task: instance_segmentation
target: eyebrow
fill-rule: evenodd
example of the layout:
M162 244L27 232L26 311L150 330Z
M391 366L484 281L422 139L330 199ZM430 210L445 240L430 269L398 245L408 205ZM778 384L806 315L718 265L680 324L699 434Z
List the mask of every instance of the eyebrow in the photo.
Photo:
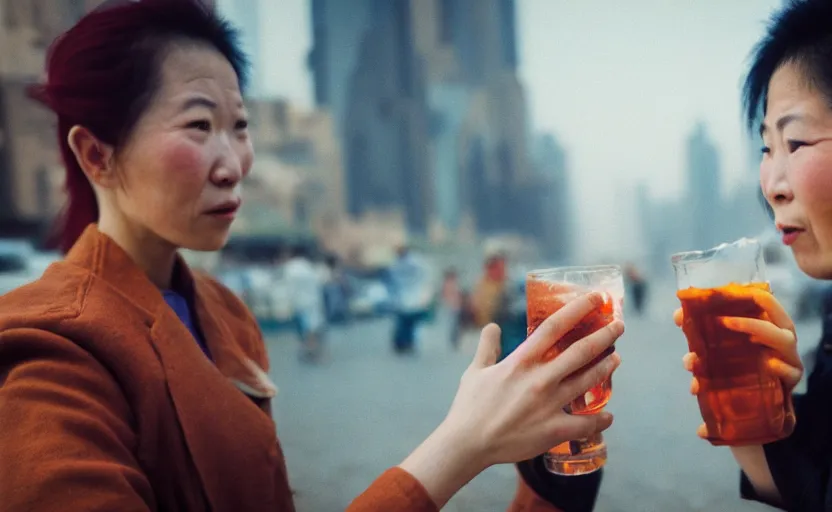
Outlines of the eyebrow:
M797 121L801 121L805 118L799 114L788 114L778 119L775 125L778 131L782 131L786 126L792 122ZM759 132L761 136L765 133L768 129L764 122L760 124Z
M204 107L209 109L214 110L218 107L217 103L207 98L203 97L191 97L184 102L182 106L181 111L186 111L192 108L197 107Z

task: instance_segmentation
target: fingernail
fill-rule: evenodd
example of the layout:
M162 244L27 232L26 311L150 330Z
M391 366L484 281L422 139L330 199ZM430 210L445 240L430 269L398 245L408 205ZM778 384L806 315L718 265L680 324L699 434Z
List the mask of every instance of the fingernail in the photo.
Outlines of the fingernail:
M604 300L603 295L597 292L593 292L591 293L590 294L590 299L594 306L599 306L604 304Z
M604 373L609 374L613 372L620 365L621 359L618 353L613 353L606 357L603 363Z
M608 425L612 424L613 420L613 417L611 413L604 411L602 411L598 413L599 418L601 422Z
M732 329L737 327L738 326L738 322L734 319L730 317L721 317L721 320L723 324L726 328Z
M614 332L616 336L619 336L623 334L625 330L625 325L623 321L617 320L613 323L613 326Z

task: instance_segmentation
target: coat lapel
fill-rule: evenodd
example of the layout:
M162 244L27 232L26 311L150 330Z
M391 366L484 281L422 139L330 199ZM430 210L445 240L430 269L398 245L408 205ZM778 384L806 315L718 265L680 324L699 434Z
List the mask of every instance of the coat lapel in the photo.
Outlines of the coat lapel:
M185 440L213 510L271 509L275 498L275 473L282 462L273 421L240 390L255 397L268 398L274 396L276 389L263 371L242 352L223 317L228 315L224 308L206 298L204 287L194 280L183 261L178 262L186 285L194 287L196 313L214 362L206 358L188 329L166 303L160 290L153 285L144 273L118 245L91 224L67 256L67 262L86 268L148 314L149 338L163 367L171 397ZM251 465L259 465L260 469L253 471Z
M166 375L170 392L186 442L213 508L219 510L231 510L245 502L256 499L269 501L274 495L274 477L278 455L275 428L269 418L206 358L195 342L183 344L183 340L191 341L190 334L169 309L161 308L151 332L153 343L157 350ZM236 475L247 475L245 482L235 482ZM251 464L261 465L262 470L251 471Z
M195 308L196 314L215 364L219 371L236 387L247 395L262 399L271 399L277 394L277 388L260 366L249 358L241 349L239 343L227 343L235 337L225 320L224 316L216 314L212 309L208 299L210 292L202 281L196 281L194 285ZM183 273L184 277L194 283L191 273ZM246 332L250 336L259 336L259 332ZM253 343L259 343L258 339Z

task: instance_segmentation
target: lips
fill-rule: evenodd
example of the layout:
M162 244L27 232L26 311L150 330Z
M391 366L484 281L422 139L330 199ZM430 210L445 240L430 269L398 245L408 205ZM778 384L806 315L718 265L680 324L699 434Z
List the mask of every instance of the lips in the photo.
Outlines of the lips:
M239 208L241 204L241 199L235 199L237 200L227 201L222 203L213 208L206 211L207 214L214 215L229 215L235 213Z
M805 229L792 225L778 223L777 228L782 234L782 240L785 245L792 245L797 239L805 230Z

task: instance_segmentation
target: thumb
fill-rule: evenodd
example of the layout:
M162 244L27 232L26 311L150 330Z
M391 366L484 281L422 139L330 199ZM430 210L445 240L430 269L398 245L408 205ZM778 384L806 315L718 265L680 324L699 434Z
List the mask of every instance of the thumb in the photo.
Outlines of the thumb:
M476 353L472 362L471 367L484 368L494 365L497 361L501 352L500 342L501 336L501 330L499 326L493 323L485 326L482 330Z

